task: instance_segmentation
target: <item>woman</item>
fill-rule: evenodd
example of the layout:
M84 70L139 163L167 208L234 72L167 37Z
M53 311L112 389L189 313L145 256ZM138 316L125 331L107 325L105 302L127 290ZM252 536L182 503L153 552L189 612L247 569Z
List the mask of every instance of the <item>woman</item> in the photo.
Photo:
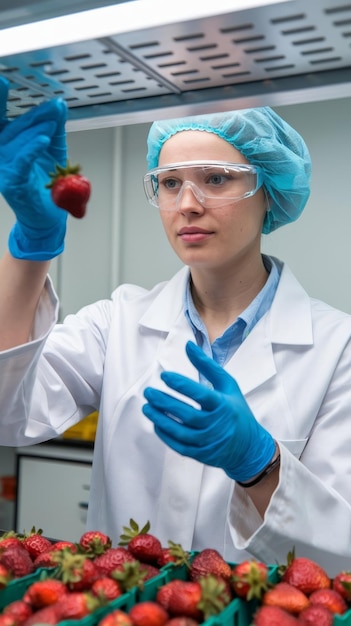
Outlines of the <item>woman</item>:
M152 124L148 140L148 171L143 182L149 201L157 206L169 241L185 267L168 281L149 290L124 284L116 289L110 300L96 302L56 325L57 299L47 274L50 258L62 252L67 216L53 204L43 182L56 162L66 162L64 131L66 110L63 102L54 99L9 124L4 120L0 138L0 189L18 218L9 238L9 250L0 263L0 359L0 445L28 445L53 438L94 410L99 410L87 527L104 531L117 543L123 527L131 517L143 524L148 518L152 531L165 545L169 539L182 544L185 549L217 548L228 561L239 562L251 554L270 563L285 562L287 554L294 546L296 553L314 558L332 574L349 563L351 552L351 490L348 478L351 466L346 438L351 394L349 381L351 317L309 298L285 264L260 252L261 231L267 233L299 217L309 195L310 159L303 139L268 107ZM329 533L333 523L338 533Z

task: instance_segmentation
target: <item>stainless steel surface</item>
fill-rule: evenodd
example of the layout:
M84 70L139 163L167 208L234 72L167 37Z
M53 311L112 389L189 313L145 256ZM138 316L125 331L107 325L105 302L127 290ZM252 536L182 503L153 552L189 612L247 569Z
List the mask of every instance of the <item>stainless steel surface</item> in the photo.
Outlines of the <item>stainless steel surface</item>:
M76 129L150 121L156 117L166 117L249 106L276 105L351 96L351 2L331 0L290 0L206 17L122 33L103 38L0 57L0 73L10 80L9 116L14 117L45 99L60 96L69 104L69 128ZM83 4L76 0L72 6Z

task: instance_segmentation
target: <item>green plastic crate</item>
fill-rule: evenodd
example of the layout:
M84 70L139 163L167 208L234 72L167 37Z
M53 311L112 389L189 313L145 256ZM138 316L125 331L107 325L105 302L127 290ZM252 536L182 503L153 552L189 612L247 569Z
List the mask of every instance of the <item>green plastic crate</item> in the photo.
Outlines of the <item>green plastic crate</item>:
M31 574L11 581L7 586L0 590L0 612L8 604L23 597L24 594L29 586L34 582L52 576L56 568L40 568Z

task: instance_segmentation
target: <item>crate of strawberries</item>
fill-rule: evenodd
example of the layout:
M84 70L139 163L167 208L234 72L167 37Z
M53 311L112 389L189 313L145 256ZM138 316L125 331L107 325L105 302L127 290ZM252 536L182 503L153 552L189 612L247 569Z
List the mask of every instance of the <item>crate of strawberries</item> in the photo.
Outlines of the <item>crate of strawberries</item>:
M12 531L0 537L0 626L35 626L39 624L59 624L65 626L220 626L351 626L351 573L342 572L331 580L318 564L306 558L288 555L286 564L275 567L253 559L237 563L229 563L214 549L208 548L198 552L188 552L171 540L166 547L151 533L149 523L140 528L134 520L130 520L130 526L124 528L118 545L113 546L109 537L100 531L88 531L76 542L50 540L34 528L21 536Z

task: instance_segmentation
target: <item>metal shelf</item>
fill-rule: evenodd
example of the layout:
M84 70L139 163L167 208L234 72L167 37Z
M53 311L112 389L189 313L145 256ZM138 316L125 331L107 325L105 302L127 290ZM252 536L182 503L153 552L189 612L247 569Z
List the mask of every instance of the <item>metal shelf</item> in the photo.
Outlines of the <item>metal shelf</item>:
M10 80L9 115L14 117L40 102L53 97L63 97L69 105L69 129L79 129L150 121L156 118L249 106L277 105L351 96L351 2L331 0L291 0L200 18L126 32L101 38L0 57L0 73ZM70 5L77 8L81 3L77 0Z

